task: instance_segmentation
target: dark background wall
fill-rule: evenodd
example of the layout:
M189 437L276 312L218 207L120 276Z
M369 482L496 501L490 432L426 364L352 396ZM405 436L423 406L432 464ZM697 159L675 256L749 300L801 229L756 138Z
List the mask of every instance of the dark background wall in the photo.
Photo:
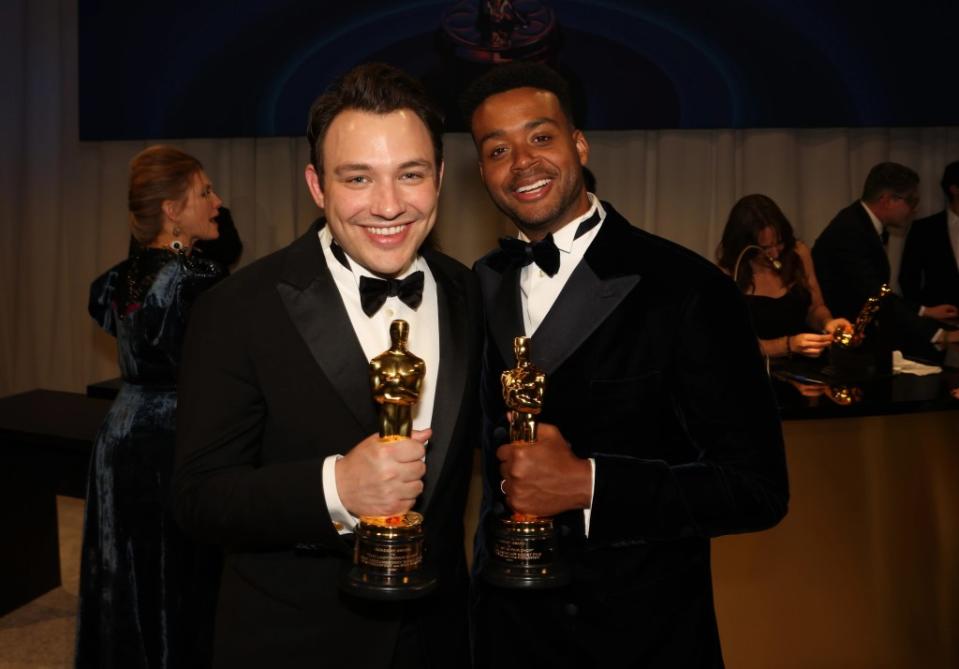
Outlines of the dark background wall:
M695 0L604 1L515 0L513 17L497 24L481 16L480 2L354 0L348 3L286 0L128 2L115 0L79 0L79 113L82 140L187 137L302 136L309 102L335 77L361 61L380 60L397 64L424 80L446 106L450 130L463 129L454 102L463 85L495 59L525 57L548 61L568 75L578 93L580 124L591 129L871 127L946 125L956 123L959 89L950 85L959 3L931 0L903 3L890 0L734 0L726 3ZM491 46L497 26L508 44Z

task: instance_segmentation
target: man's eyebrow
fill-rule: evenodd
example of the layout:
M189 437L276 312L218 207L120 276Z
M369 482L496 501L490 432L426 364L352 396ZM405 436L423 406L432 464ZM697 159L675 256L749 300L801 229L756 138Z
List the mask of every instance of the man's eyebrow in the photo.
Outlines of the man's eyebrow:
M335 174L340 175L346 173L362 171L371 171L371 166L367 164L357 163L344 163L336 166L333 171Z
M539 126L546 124L558 125L557 121L549 117L541 117L532 119L523 125L524 130L532 130ZM505 134L505 130L501 129L497 129L485 134L479 139L478 144L481 145L489 140L503 136Z
M433 163L426 159L413 159L415 160L410 160L403 163L398 168L402 170L411 168L418 167L430 170L434 169L433 168Z

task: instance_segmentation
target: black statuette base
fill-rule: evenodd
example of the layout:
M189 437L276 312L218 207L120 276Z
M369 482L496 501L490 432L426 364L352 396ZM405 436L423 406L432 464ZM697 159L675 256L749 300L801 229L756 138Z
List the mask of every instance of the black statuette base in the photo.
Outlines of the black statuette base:
M351 569L341 577L340 588L347 593L368 599L393 601L415 599L426 595L436 587L437 580L432 570L424 564L422 515L411 511L403 516L403 522L397 525L384 524L382 519L362 519L357 526L354 553L354 563Z
M526 589L547 589L560 587L569 583L570 577L569 567L557 556L556 538L552 518L539 518L528 520L514 520L510 518L494 519L492 530L493 544L492 554L483 572L483 578L492 585L505 588Z

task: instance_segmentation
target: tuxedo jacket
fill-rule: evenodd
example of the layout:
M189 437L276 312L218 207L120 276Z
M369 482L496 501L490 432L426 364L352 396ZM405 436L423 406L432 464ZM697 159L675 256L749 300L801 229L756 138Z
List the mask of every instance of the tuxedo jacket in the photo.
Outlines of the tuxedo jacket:
M826 305L836 317L844 317L853 322L869 297L878 296L881 284L890 283L890 266L882 242L861 202L856 201L838 213L815 241L812 252L816 272ZM878 317L882 337L889 346L909 354L928 358L936 355L930 342L939 327L934 320L918 316L919 305L907 303L900 295L890 294L882 303Z
M948 232L947 212L943 211L916 221L911 226L905 242L899 274L899 282L905 298L912 303L930 306L945 304L959 305L959 267Z
M555 517L561 552L572 567L572 584L555 590L534 592L499 589L477 579L474 600L478 667L714 667L723 665L711 595L710 537L774 526L787 511L788 485L779 415L744 300L732 281L704 259L674 244L633 227L605 202L606 220L549 312L531 339L531 360L547 374L542 422L556 425L579 458L595 458L595 481L588 538L580 509ZM514 366L512 338L523 333L518 270L497 250L476 263L488 319L483 395L486 435L506 422L498 375ZM489 554L486 523L504 509L494 438L486 437L483 517L477 543L477 566L481 574Z
M178 522L198 539L226 547L216 625L215 665L225 667L277 667L330 666L388 667L402 629L401 645L417 637L431 667L468 662L467 575L463 543L463 514L478 426L477 389L481 343L481 304L475 279L465 267L438 252L422 251L437 282L440 346L440 359L424 490L415 508L425 515L425 551L439 578L439 589L424 599L405 604L370 602L342 594L336 585L342 572L351 566L353 535L339 536L326 508L322 479L323 458L345 452L377 430L377 410L369 387L368 363L325 261L318 237L321 220L297 241L237 272L197 302L186 338L180 377L175 499Z

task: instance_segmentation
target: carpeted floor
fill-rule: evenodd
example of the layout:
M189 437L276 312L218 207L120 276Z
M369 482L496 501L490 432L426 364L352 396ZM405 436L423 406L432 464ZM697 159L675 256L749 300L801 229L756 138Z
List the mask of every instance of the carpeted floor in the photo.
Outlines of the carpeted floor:
M70 667L73 661L80 551L84 502L78 499L57 497L62 586L0 618L0 669L40 669Z

